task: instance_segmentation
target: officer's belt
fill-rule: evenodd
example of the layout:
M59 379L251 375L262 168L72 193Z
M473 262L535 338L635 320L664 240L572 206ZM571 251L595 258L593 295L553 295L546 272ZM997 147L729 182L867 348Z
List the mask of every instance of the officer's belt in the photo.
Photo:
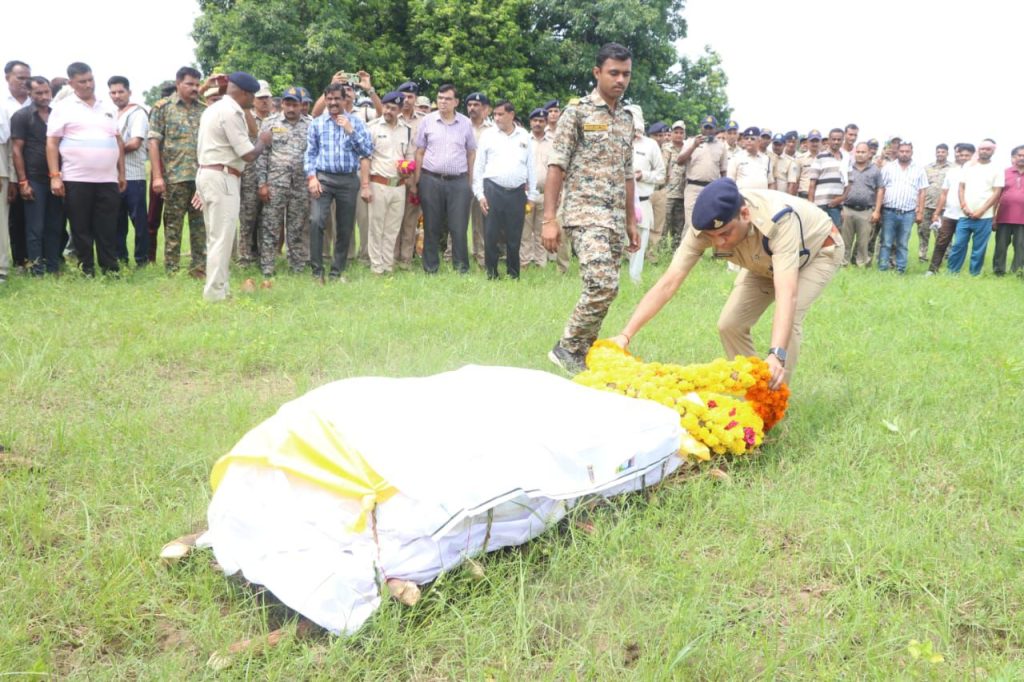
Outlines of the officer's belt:
M400 186L404 185L406 178L398 177L389 177L375 174L371 174L369 179L372 182L392 187Z
M208 164L206 165L200 165L199 168L221 172L226 172L236 177L242 177L242 172L232 167L222 164Z
M705 186L709 185L711 181L707 181L687 179L687 184L692 184L698 186Z
M871 206L851 204L848 203L843 206L847 208L854 211L861 211L868 210L874 207Z

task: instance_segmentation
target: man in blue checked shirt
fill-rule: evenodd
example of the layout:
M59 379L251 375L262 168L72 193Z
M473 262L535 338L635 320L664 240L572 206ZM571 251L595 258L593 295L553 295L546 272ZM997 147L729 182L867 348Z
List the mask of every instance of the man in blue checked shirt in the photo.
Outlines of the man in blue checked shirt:
M355 220L356 203L361 195L370 196L369 179L369 159L373 151L372 140L363 122L356 116L344 113L346 98L350 96L341 83L331 83L325 90L326 111L310 123L304 165L308 188L313 201L310 246L311 265L314 277L323 280L323 239L325 222L333 199L335 203L335 236L334 255L329 275L332 280L343 280L342 276L347 264L347 257Z

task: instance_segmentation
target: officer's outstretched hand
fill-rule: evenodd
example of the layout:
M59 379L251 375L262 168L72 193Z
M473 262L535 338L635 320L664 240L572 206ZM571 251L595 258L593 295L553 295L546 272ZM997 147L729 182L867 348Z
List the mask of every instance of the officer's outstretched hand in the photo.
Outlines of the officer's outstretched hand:
M780 388L783 382L784 372L784 368L781 362L774 354L769 354L766 359L766 362L771 372L771 378L769 384L769 388L773 390Z
M625 334L618 334L618 335L611 337L610 340L624 350L626 350L629 344L630 340Z

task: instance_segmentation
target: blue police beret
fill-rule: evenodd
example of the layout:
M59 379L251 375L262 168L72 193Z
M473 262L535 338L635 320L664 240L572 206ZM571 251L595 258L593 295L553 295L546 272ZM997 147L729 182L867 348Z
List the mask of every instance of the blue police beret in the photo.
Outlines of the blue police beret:
M407 81L398 86L397 92L404 93L409 93L418 94L419 90L418 85L411 81Z
M716 118L711 115L707 115L702 121L701 126L702 128L707 127L717 128L718 126Z
M729 120L725 130L730 131L737 131L739 128L739 124L734 120Z
M539 107L532 110L529 115L529 119L533 119L537 118L546 119L546 114L544 108Z
M662 132L664 128L664 124L660 122L654 122L648 127L647 132L648 135L656 134Z
M474 92L466 97L466 102L479 102L489 107L490 103L488 97L484 93L480 92Z
M404 96L402 92L396 91L391 91L384 95L381 99L382 104L395 103L400 105L404 100Z
M797 131L792 130L785 133L784 137L787 141L790 139L796 140L800 137Z
M281 96L281 100L292 100L298 102L302 102L302 95L301 88L294 86L290 86L292 87L287 88Z
M760 129L752 126L753 127L749 127L743 131L742 136L745 137L750 136L755 137L759 137L761 133Z
M560 108L560 105L558 99L553 99L546 102L543 107L545 111L549 109L556 108Z
M258 80L248 73L240 71L232 72L228 77L228 81L243 90L250 93L254 94L261 88Z
M727 177L723 177L713 181L700 192L694 205L692 216L692 224L696 230L709 230L721 228L737 216L742 205L743 201L735 181Z

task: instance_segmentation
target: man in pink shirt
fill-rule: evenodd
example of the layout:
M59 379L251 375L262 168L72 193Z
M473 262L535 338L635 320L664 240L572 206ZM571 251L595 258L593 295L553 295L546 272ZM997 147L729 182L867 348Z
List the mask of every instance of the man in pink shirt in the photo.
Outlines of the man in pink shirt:
M126 188L124 146L117 127L117 110L111 103L96 97L94 79L90 66L76 61L67 67L69 82L74 94L66 98L54 107L48 119L46 153L51 192L56 196L63 197L66 213L70 223L72 239L83 272L90 277L94 274L94 243L101 270L106 273L119 270L115 241L121 194Z
M1013 165L1005 170L1005 184L999 201L996 220L996 241L993 259L993 270L995 275L1002 276L1006 273L1006 262L1008 247L1012 243L1014 253L1010 269L1011 273L1024 275L1024 214L1024 144L1012 149L1011 156Z

